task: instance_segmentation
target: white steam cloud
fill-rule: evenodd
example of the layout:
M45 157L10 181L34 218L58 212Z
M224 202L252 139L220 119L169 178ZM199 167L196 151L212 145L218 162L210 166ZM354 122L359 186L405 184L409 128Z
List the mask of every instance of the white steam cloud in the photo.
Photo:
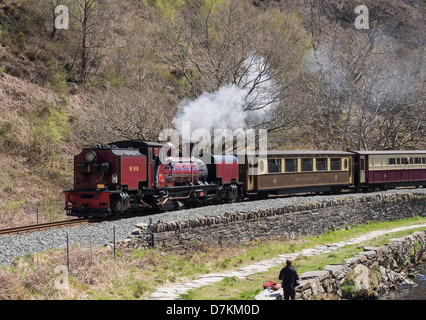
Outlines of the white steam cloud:
M237 129L243 129L260 124L271 119L274 107L277 99L272 93L275 84L270 75L270 71L263 57L251 55L245 62L243 76L238 80L239 85L233 84L229 84L220 88L214 92L204 92L195 100L186 99L180 104L178 113L173 122L180 135L182 132L182 123L190 122L191 130L203 129L213 133L213 129L229 129L233 131Z

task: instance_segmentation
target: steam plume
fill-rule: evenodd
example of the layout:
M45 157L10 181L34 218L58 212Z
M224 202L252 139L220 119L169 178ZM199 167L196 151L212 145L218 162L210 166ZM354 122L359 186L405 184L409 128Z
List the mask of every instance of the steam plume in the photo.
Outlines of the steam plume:
M229 129L233 131L237 129L244 129L250 126L254 126L266 121L270 120L276 99L271 92L274 84L264 58L252 55L244 61L244 75L238 81L239 85L233 84L229 84L220 88L214 92L205 92L199 96L196 100L185 99L179 107L178 113L173 122L179 133L182 134L182 122L190 121L191 127L191 131L198 129L204 129L212 133L214 129Z

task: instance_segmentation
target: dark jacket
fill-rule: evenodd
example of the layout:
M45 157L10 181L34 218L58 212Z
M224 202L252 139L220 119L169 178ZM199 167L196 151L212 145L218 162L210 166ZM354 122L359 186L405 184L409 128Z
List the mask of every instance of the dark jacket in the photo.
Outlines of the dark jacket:
M293 289L298 285L297 280L299 280L299 277L296 270L293 267L289 266L285 266L281 271L279 275L279 279L282 280L282 287L285 289Z

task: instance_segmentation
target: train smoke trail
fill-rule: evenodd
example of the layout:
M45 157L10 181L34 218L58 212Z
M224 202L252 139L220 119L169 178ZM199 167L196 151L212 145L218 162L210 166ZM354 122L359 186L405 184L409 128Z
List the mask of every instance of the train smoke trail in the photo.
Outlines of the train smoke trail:
M265 62L264 58L252 55L244 62L244 75L239 79L238 84L229 84L220 88L214 92L205 92L199 96L196 100L185 99L179 107L178 113L173 122L180 135L182 132L182 123L190 122L192 132L197 129L201 129L208 130L212 135L214 129L229 129L233 131L237 129L243 129L258 125L271 119L273 109L277 100L271 92L274 86L274 82L270 75L270 70Z

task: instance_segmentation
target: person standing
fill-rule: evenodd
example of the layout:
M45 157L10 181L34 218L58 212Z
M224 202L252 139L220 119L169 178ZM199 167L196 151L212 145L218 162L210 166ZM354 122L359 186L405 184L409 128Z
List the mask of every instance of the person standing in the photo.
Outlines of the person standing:
M160 164L160 159L158 153L158 149L156 148L154 148L153 166L154 183L154 187L157 187L158 179L158 171Z
M288 259L286 262L286 267L284 267L281 271L279 275L279 280L282 280L282 287L284 291L284 300L289 300L290 297L294 301L295 299L295 289L299 284L297 280L299 280L299 277L297 272L294 267L291 266L292 262Z

